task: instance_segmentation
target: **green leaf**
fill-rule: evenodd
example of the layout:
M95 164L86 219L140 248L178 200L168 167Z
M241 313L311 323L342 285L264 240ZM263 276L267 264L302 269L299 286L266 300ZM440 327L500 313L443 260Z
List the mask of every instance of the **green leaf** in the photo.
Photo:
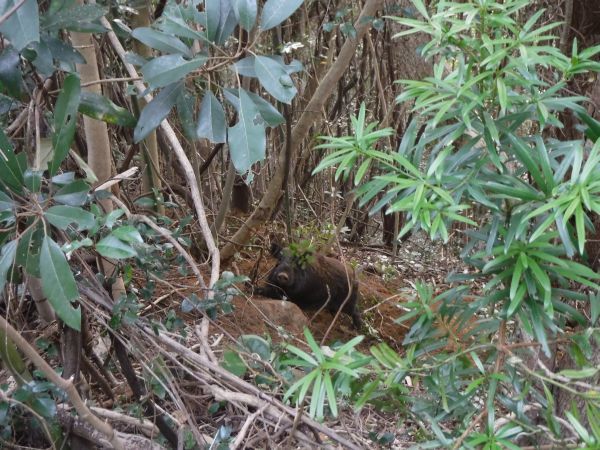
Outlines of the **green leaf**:
M123 241L130 243L143 243L143 239L140 234L138 230L133 226L129 225L125 225L114 229L111 234L116 237Z
M51 52L53 59L63 63L74 64L85 64L86 62L85 58L75 49L70 45L53 36L46 36L44 40Z
M56 102L54 118L54 125L55 131L52 139L54 154L48 168L51 176L56 174L61 164L68 153L75 134L80 94L80 82L79 77L75 74L70 74L65 78L61 92Z
M188 140L193 141L197 140L196 131L196 121L194 117L194 112L196 101L195 93L193 94L184 89L181 93L176 103L176 107L178 116L184 135Z
M263 31L270 29L280 24L297 10L303 2L303 0L267 0L262 11L260 25Z
M575 210L575 217L577 236L578 243L580 255L584 253L585 245L585 220L584 218L585 214L580 203Z
M0 191L0 212L12 210L14 208L15 204L15 203L12 198L2 191Z
M509 317L511 317L520 305L524 297L527 290L527 287L525 283L519 285L514 297L511 301L508 308L507 315Z
M590 441L590 436L588 432L584 426L576 418L569 410L565 414L567 418L580 437L583 441L588 442Z
M188 57L192 57L190 50L182 41L175 37L154 29L145 27L135 28L131 34L131 36L138 40L149 47L167 53L177 53L182 54Z
M240 26L247 31L251 31L256 21L257 13L257 0L233 0L233 9L236 17L239 22Z
M7 47L0 54L0 82L6 89L6 93L15 99L22 99L25 93L25 88L20 65L21 61L19 53L12 47Z
M3 245L1 250L0 257L0 292L3 291L5 285L7 281L7 275L10 268L12 267L15 260L18 241L14 240Z
M222 3L226 3L230 10L231 9L230 0L205 0L206 22L206 30L207 38L211 41L215 42L216 40L217 33L221 19L222 11L223 7Z
M201 103L198 119L198 124L196 130L196 136L199 138L206 138L215 143L224 143L226 140L226 119L223 107L215 95L211 91L207 91Z
M228 135L228 144L234 166L238 172L247 172L254 163L263 160L265 156L266 141L265 124L256 106L248 94L242 89L239 90L240 107L238 112L239 118L239 122L233 127L229 128Z
M581 379L590 378L597 374L600 369L594 367L591 367L578 370L567 369L559 372L558 375L572 379Z
M19 193L22 191L23 183L23 175L27 167L27 156L25 152L21 152L19 155L15 155L13 147L1 128L0 129L0 172L3 176L0 176L0 185L4 185L13 191Z
M426 8L422 0L412 0L413 2L413 4L425 19L429 19L429 16Z
M271 344L267 340L260 336L254 335L242 335L239 339L240 344L251 353L258 355L263 361L269 361L271 357L272 350L271 349Z
M93 228L96 223L94 214L77 207L62 205L49 207L44 216L51 224L65 231L71 224L75 224L78 231L87 230Z
M325 372L324 381L329 407L333 416L333 417L337 417L338 413L337 404L337 399L336 399L332 381L329 372Z
M254 102L264 120L269 127L275 127L285 122L285 119L274 106L255 93L244 90ZM240 104L238 96L238 90L230 89L224 89L223 91L224 95L228 102L232 104L239 113Z
M225 43L234 30L238 23L233 7L230 0L216 0L220 7L220 18L218 28L215 37L215 42L221 45Z
M140 115L138 122L134 131L134 142L139 142L149 135L167 116L176 102L182 90L183 86L182 81L168 86L161 90L151 102L145 106Z
M44 17L42 29L50 31L57 31L61 29L72 31L87 33L101 33L107 31L98 21L106 12L102 6L97 4L84 4L82 5L69 5L69 7L64 7L59 11L53 13L49 13Z
M136 250L113 235L108 235L96 244L96 250L104 257L116 259L124 259L137 256Z
M260 82L267 92L283 103L290 104L297 91L290 76L287 72L284 65L270 58L263 56L255 56L255 71Z
M79 179L64 186L54 194L53 199L57 202L65 205L74 206L81 206L87 203L90 186L84 181Z
M41 189L42 181L42 171L27 169L24 174L24 185L30 192L35 193L39 193Z
M21 236L18 243L16 257L16 263L22 266L28 274L32 275L39 278L40 276L39 257L42 240L44 236L42 223L39 221L33 225L29 226L25 232Z
M87 91L83 91L80 96L79 111L83 114L93 118L111 124L131 128L135 127L137 120L128 110L117 105L107 98L97 93Z
M223 355L223 362L221 363L222 367L235 375L239 377L243 377L247 371L247 368L242 358L235 352L231 350L226 350Z
M583 112L577 112L578 117L588 126L585 130L586 135L592 142L596 142L600 136L600 122L594 119L594 118Z
M287 344L289 345L286 345L286 349L292 353L293 353L305 361L309 364L313 366L318 366L318 362L315 358L304 351L292 345Z
M78 290L72 273L64 255L57 243L52 240L49 236L45 236L42 243L40 255L40 270L43 292L52 306L59 318L67 325L75 330L80 331L81 327L81 310L72 306L71 302L76 300L79 296Z
M145 80L151 89L163 87L181 80L188 74L202 66L207 61L207 57L203 56L198 56L190 60L186 60L179 54L172 54L154 58L144 65L141 69Z
M523 266L520 257L517 261L513 271L510 289L510 293L509 297L512 301L514 299L517 291L520 286L521 276L523 270Z
M501 108L501 115L505 115L508 104L508 99L506 87L502 78L498 78L497 80L497 84L498 98Z
M594 294L590 293L589 297L591 306L591 318L590 322L591 326L595 326L595 325L597 321L600 316L600 291L598 291Z
M25 48L30 42L39 42L40 38L39 29L39 18L38 5L35 0L26 0L10 17L0 24L0 32L5 38L9 40L13 47L19 52ZM5 0L0 3L0 17L22 1L18 0Z

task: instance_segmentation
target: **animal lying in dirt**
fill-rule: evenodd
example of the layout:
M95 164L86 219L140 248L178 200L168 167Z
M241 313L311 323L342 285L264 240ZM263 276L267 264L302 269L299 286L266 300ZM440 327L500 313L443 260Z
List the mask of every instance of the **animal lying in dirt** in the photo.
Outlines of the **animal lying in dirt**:
M269 274L266 285L260 287L255 290L257 294L272 298L279 299L286 297L301 308L312 309L318 309L324 306L334 314L340 309L351 317L355 328L360 329L362 323L357 303L358 293L358 282L354 270L336 259L311 251L300 254L295 254L288 248L283 249L277 244L271 244L271 254L279 261Z

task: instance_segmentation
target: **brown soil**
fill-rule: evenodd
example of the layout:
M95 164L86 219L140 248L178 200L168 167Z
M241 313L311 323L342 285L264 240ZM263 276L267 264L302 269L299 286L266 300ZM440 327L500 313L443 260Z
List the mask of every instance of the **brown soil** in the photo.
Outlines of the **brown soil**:
M282 308L278 309L274 306L285 302L277 300L274 301L258 295L251 296L251 290L247 285L245 296L235 298L233 302L235 310L233 314L221 316L218 320L218 327L235 338L244 334L269 335L275 343L284 340L304 340L302 333L303 325L307 324L314 337L320 342L327 333L324 344L331 344L337 341L348 341L360 333L366 337L358 348L366 352L371 345L384 341L394 348L400 349L403 338L408 329L405 325L394 324L394 319L401 316L403 312L399 305L404 300L395 293L393 286L398 280L386 284L378 274L363 272L359 274L360 308L363 313L363 326L361 330L354 329L350 317L344 314L339 315L333 326L334 314L327 311L301 311L297 308ZM259 286L274 263L267 258L258 259L249 258L236 262L234 270L240 274L250 274L257 273L255 284ZM264 314L261 307L265 302L269 303L268 313Z

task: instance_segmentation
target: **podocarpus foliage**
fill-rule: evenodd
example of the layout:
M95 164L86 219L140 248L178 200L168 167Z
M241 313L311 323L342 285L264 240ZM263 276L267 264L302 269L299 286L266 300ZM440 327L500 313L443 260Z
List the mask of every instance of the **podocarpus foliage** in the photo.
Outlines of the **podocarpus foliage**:
M428 9L421 0L413 0L412 16L392 18L407 28L396 37L423 32L432 38L422 49L422 56L433 61L433 75L421 80L400 80L404 88L397 101L411 105L415 113L398 148L380 152L362 145L365 133L373 133L373 124L365 125L365 108L353 122L355 135L339 138L324 138L330 152L316 171L335 166L336 176L347 175L356 167L377 165L380 174L365 180L363 170L355 176L361 206L383 192L374 210L401 211L408 217L401 234L421 228L433 239L447 240L454 221L466 224L467 241L461 253L469 273L450 274L452 289L436 296L429 287L420 283L410 313L399 320L415 319L404 341L408 355L402 359L383 346L372 350L381 376L357 389L359 404L398 391L393 389L408 374L427 390L425 395L410 398L411 413L424 420L435 439L430 445L496 448L513 446L517 437L529 434L536 443L543 426L543 438L597 445L600 441L600 393L594 380L599 368L592 366L593 350L600 336L597 327L600 305L596 292L600 276L586 265L586 232L593 230L592 217L600 212L600 144L594 139L565 141L547 137L562 126L561 114L578 114L589 123L588 135L594 137L594 121L585 116L586 97L570 95L564 87L573 76L600 69L600 65L592 60L600 46L580 51L575 40L570 57L561 53L555 45L558 23L540 24L543 9L526 18L527 0L436 1ZM555 355L557 338L566 342L579 368L556 373L542 363ZM556 391L566 389L578 406L558 417L554 413ZM567 331L565 321L577 323L576 333ZM440 329L439 322L450 323L453 334ZM441 428L442 421L451 421L452 426Z

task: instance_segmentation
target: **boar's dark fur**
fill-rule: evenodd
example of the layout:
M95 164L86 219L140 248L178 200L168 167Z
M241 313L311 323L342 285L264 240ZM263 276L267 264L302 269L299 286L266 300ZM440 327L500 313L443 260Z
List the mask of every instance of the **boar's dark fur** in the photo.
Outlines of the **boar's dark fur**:
M361 328L361 318L357 307L358 283L353 269L346 266L336 259L317 253L307 262L301 264L298 258L292 256L278 245L274 243L271 248L271 254L277 258L278 262L268 275L267 284L257 289L256 293L267 297L279 299L286 297L301 308L317 309L325 305L328 310L335 314L344 303L343 311L350 316L356 329Z

